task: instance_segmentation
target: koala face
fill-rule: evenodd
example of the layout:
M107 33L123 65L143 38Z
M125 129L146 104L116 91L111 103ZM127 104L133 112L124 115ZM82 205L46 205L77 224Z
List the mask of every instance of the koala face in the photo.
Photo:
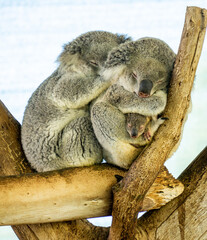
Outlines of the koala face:
M126 117L126 129L130 136L130 137L135 138L136 138L142 135L144 132L149 121L150 121L149 117L144 116L139 114L133 113L128 113Z
M112 50L109 55L105 65L105 71L102 75L106 78L114 78L114 82L116 82L122 86L127 90L131 92L134 92L142 98L152 96L156 91L161 90L167 91L167 87L170 79L172 70L176 55L174 53L167 44L162 41L158 39L152 38L144 38L136 41L127 42Z
M132 69L132 71L131 78L135 78L134 79L137 83L137 88L135 93L139 95L141 97L148 97L154 94L156 91L161 90L165 90L167 87L169 81L168 77L167 70L164 65L155 59L149 58L150 59L145 58L147 59L140 59L137 64L137 66Z
M117 83L124 87L127 90L131 92L135 92L137 95L144 98L152 95L157 91L162 89L166 89L169 81L167 71L164 65L155 59L149 58L143 58L145 59L140 58L137 62L137 64L133 64L132 68L131 66L127 68L126 68L124 72L118 80Z

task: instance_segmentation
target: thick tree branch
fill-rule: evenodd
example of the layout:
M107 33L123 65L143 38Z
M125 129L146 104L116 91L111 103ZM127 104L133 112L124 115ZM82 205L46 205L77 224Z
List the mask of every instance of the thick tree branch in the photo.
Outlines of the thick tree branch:
M137 219L137 214L140 210L142 206L144 197L146 193L154 181L160 169L179 141L185 117L186 117L189 106L191 90L204 39L207 22L207 10L194 7L189 7L187 9L184 27L180 45L174 69L168 97L168 103L164 115L170 119L162 126L160 128L155 136L155 140L151 144L132 165L127 175L120 184L120 188L116 188L114 192L114 201L112 214L113 218L112 226L110 230L109 240L133 239L135 227Z
M179 180L184 183L185 189L183 193L179 196L157 211L151 211L141 217L138 221L138 227L136 233L136 239L149 240L154 240L158 239L160 240L171 239L175 240L186 239L207 239L207 191L206 187L207 175L207 146L179 177Z
M107 238L108 234L108 228L96 227L91 224L85 220L76 220L78 221L73 221L61 223L35 224L25 225L16 225L12 227L19 239L24 240L43 240L47 239L54 240L72 240L70 239L79 240L91 240L98 239L103 240ZM23 153L20 141L20 125L13 117L5 107L0 100L0 175L6 176L11 175L15 175L28 173L32 172L28 164Z

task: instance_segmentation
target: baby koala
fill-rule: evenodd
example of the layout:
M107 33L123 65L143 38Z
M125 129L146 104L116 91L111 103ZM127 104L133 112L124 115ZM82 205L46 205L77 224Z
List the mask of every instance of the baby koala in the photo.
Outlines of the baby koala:
M143 139L149 141L151 140L155 132L159 126L160 125L167 119L165 118L157 118L157 116L150 117L135 113L130 113L126 114L126 129L129 134L131 138L137 138L141 136L142 134Z
M128 113L130 114L126 114L126 129L130 136L130 137L135 138L139 137L140 136L145 132L147 124L148 124L151 118L152 117L147 117L143 115L135 113Z

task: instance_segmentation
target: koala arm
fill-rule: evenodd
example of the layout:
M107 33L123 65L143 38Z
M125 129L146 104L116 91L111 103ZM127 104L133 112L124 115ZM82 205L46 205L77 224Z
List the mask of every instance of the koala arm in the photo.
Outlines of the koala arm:
M57 82L52 90L51 99L55 104L61 107L64 107L74 109L83 107L93 100L94 99L102 92L108 87L110 86L110 81L105 81L101 76L95 75L97 76L91 75L87 76L85 75L83 75L78 76L71 76L73 77L66 76L62 76Z
M151 116L160 114L164 109L166 105L167 99L167 94L163 91L162 90L158 91L151 96L146 98L142 98L137 95L137 94L130 92L126 90L121 86L117 84L114 84L107 90L105 96L104 96L106 101L115 106L124 114L129 113L138 113L147 116Z

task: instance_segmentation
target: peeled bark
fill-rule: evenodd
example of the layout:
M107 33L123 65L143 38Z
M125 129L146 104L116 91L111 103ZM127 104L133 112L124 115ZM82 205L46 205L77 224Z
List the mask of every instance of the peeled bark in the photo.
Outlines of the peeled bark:
M188 7L187 9L185 21L179 49L174 68L168 96L168 100L164 116L169 119L166 123L161 126L154 138L154 141L144 150L139 158L133 163L126 176L120 184L120 187L115 189L114 194L113 212L112 213L113 219L109 237L110 240L132 239L135 235L135 228L137 220L137 215L142 207L144 197L157 176L160 169L170 154L174 149L178 143L182 132L182 128L188 111L192 86L197 66L201 52L207 24L207 10L194 7Z

